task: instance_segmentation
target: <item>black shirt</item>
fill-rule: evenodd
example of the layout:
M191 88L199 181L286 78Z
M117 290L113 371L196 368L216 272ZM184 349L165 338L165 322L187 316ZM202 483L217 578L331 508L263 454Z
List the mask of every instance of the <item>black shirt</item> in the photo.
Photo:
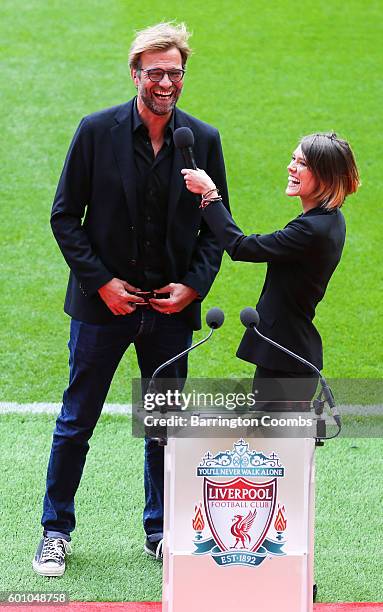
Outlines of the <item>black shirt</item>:
M138 258L133 283L144 290L159 288L170 282L167 274L166 255L166 234L170 181L173 159L174 147L173 142L174 120L174 112L166 128L163 146L155 157L148 131L141 119L135 102L133 110L132 123L134 154L136 174L138 217Z

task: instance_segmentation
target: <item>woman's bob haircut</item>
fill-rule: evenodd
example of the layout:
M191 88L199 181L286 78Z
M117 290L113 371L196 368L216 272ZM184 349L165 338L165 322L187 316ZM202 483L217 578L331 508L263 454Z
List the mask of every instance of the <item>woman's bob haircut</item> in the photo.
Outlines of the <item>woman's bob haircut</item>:
M307 165L318 181L318 187L314 195L325 209L331 209L341 207L346 197L350 194L356 192L360 184L359 174L353 153L348 143L333 133L317 133L302 137L300 143Z

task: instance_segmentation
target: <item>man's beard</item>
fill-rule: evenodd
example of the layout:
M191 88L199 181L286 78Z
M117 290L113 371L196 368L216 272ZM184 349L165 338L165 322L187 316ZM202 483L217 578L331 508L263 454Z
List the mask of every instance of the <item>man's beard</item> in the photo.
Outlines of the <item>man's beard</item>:
M177 90L174 91L172 97L169 101L157 101L151 94L147 95L145 88L140 88L138 92L140 98L147 108L154 114L159 116L166 115L172 112L177 102L181 92Z

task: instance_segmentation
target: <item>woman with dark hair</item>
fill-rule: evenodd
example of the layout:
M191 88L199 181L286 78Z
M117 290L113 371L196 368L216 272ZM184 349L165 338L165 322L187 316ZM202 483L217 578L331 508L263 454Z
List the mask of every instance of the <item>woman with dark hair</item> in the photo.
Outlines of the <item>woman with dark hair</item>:
M312 363L320 370L323 366L321 337L312 322L317 304L323 299L327 285L340 259L345 239L345 221L340 209L347 195L355 192L360 184L358 171L350 145L333 133L319 133L303 137L295 150L288 168L287 196L300 196L303 212L282 229L269 234L254 234L246 236L238 227L220 199L218 189L209 176L202 170L182 169L187 189L194 193L202 195L201 207L203 218L233 261L267 262L267 273L257 308L260 318L259 331ZM261 400L290 401L309 401L315 392L318 377L309 368L257 337L253 330L246 330L236 356L257 365L254 383ZM291 390L286 394L281 387L274 384L275 379L301 379L297 391ZM272 389L273 396L264 392L265 388ZM265 379L273 379L273 384L268 386Z

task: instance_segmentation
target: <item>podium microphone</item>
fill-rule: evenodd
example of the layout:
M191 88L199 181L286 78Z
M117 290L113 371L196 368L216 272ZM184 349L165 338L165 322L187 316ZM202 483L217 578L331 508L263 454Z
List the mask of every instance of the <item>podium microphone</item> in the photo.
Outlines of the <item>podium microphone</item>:
M215 329L221 327L224 321L224 314L222 310L216 307L209 309L206 315L206 324L210 327L211 331L209 332L208 336L198 342L167 361L159 366L153 373L149 384L149 388L155 384L154 380L163 369L181 358L202 344L209 340L213 333Z
M155 382L158 375L163 369L177 361L210 339L214 331L223 325L225 316L223 311L217 307L213 307L206 313L206 322L210 329L208 336L181 352L159 366L154 372L149 383L147 391L152 393L155 392ZM158 438L158 443L161 445L167 444L165 438ZM164 411L166 412L166 407Z
M328 404L332 415L338 427L338 431L336 435L339 435L341 428L341 418L335 407L335 401L331 390L326 380L315 365L269 338L265 336L257 329L260 321L259 315L256 309L250 307L246 307L241 311L240 316L241 323L248 329L253 329L258 336L276 348L284 352L293 358L307 366L317 374L319 378L321 386L321 391L318 397L314 402L314 406L316 409L322 407L323 410L323 404L321 398L323 393L324 399Z
M194 137L193 133L191 129L187 127L180 127L175 130L173 135L173 139L175 147L181 150L184 159L185 167L191 169L197 169L193 151L194 141Z

